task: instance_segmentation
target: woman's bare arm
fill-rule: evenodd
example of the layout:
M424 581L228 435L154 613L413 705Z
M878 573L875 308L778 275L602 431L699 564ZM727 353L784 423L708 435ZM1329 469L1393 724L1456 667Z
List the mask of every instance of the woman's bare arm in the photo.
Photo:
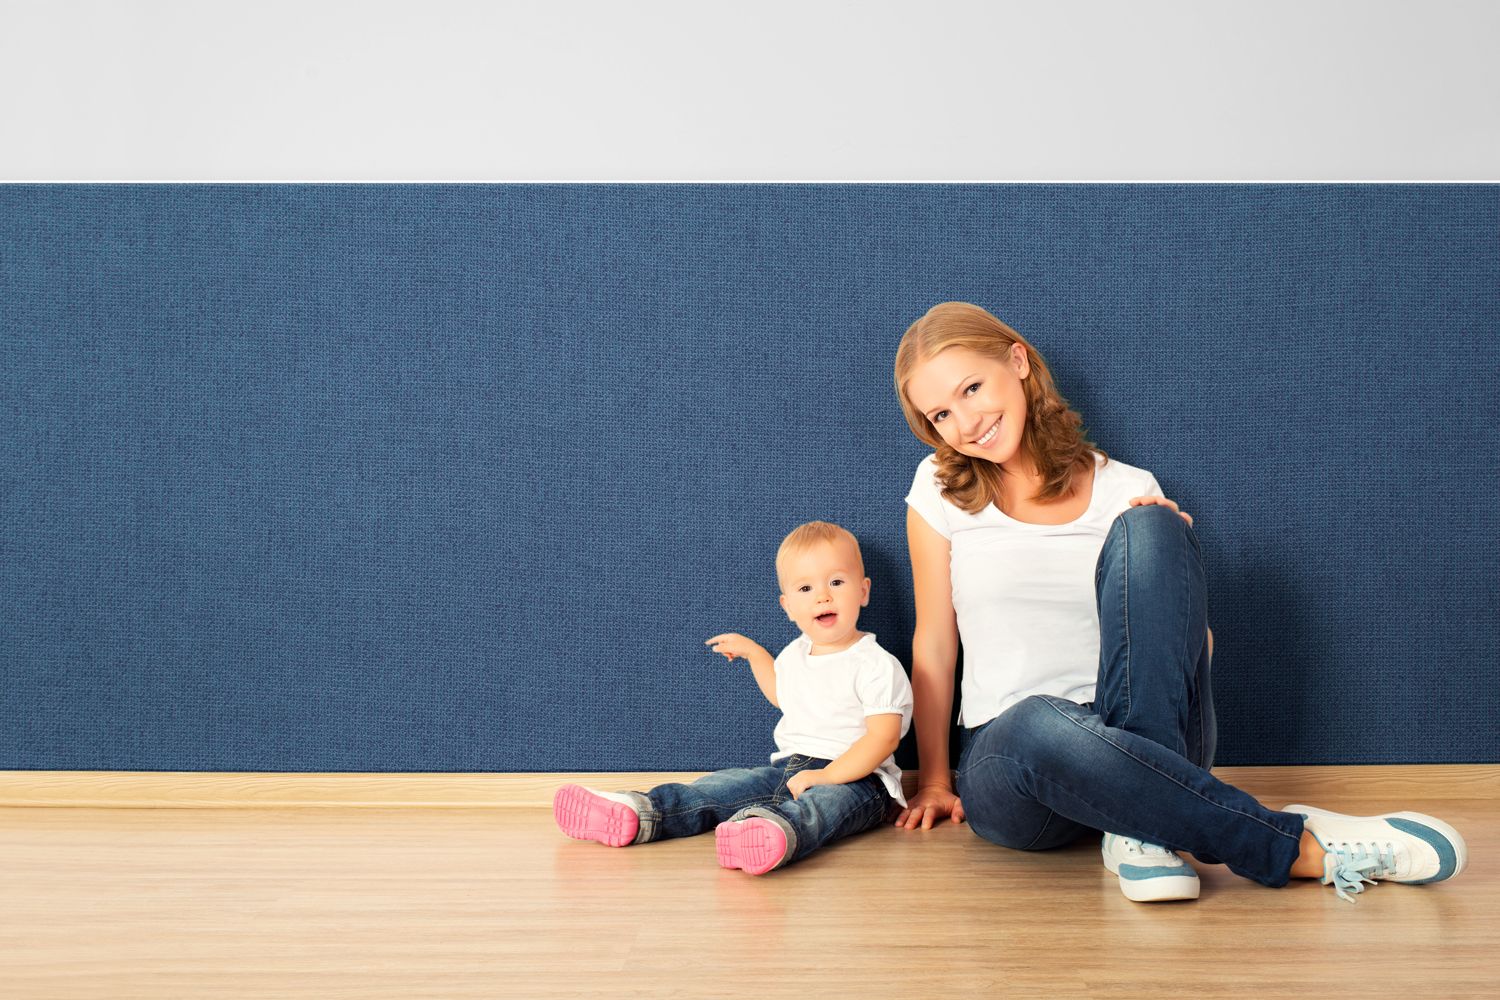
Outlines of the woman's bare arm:
M910 829L931 827L934 821L951 814L955 822L963 819L962 805L954 795L948 739L951 720L959 637L952 600L950 568L951 550L949 542L933 528L912 507L907 510L907 530L915 597L916 623L912 646L913 656L912 682L914 701L913 723L916 727L920 770L919 791L895 822Z

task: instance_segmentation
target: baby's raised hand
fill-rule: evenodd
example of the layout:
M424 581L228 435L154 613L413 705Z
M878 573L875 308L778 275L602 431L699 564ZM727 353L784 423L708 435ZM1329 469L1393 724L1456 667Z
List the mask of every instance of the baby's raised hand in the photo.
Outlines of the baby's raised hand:
M751 659L757 653L769 656L768 652L757 643L738 633L724 633L708 639L705 644L711 646L712 651L724 655L726 659L732 661L737 658Z

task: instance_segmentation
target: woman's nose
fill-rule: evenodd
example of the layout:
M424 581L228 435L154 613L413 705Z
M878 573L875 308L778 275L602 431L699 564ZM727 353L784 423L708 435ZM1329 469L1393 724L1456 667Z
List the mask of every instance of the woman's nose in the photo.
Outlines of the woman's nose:
M965 411L959 414L958 425L965 441L971 441L978 437L983 429L981 425L983 417L977 410L971 411Z

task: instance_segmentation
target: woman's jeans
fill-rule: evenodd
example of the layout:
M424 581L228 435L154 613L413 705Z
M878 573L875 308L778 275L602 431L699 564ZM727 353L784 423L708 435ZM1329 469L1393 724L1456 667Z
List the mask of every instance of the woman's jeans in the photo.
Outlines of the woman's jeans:
M1299 814L1269 811L1247 794L1211 776L1216 736L1206 635L1206 592L1199 544L1190 526L1178 513L1163 505L1144 505L1124 511L1112 524L1096 566L1096 585L1101 649L1095 701L1084 705L1046 694L1024 698L984 725L961 731L957 787L969 824L980 837L1015 849L1040 850L1069 844L1084 833L1105 831L1191 853L1203 864L1226 864L1232 872L1272 887L1284 886L1299 852L1303 822Z
M825 844L881 825L895 803L875 773L850 783L810 786L794 799L786 786L798 771L828 767L830 760L794 754L771 766L717 770L689 784L675 783L660 785L645 793L633 792L641 822L634 843L694 835L713 830L721 822L760 816L778 824L787 838L788 852L778 868L799 860Z

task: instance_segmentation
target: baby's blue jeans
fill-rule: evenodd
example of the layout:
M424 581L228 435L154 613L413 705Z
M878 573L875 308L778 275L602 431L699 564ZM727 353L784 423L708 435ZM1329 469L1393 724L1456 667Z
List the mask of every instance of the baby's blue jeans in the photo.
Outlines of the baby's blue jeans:
M1056 696L1034 695L1017 702L986 723L960 732L956 790L971 828L982 838L1014 849L1041 850L1069 844L1084 834L1105 831L1192 853L1202 864L1226 864L1231 871L1271 887L1284 886L1300 849L1301 815L1268 810L1246 793L1211 776L1216 734L1206 635L1206 590L1198 539L1183 517L1163 505L1147 505L1129 509L1114 520L1098 559L1095 582L1101 637L1095 701L1082 705Z
M718 770L687 784L673 783L656 786L646 793L633 792L641 822L634 844L709 832L722 822L760 816L778 824L787 838L788 852L780 867L801 859L822 846L880 825L895 803L875 773L853 782L810 786L794 799L786 785L798 771L829 766L830 760L794 754L770 766Z

